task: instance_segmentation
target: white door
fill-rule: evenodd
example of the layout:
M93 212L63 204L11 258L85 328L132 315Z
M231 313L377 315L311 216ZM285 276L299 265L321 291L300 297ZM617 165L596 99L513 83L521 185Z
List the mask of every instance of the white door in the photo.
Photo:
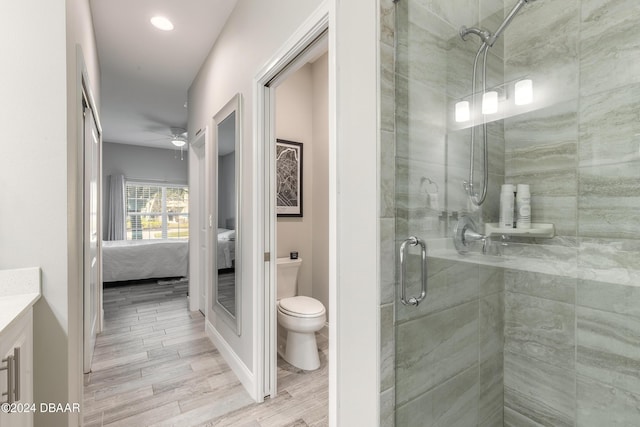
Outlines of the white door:
M84 113L84 178L83 235L84 273L83 277L84 291L84 373L90 372L97 331L99 307L99 287L98 236L98 214L99 152L99 133L91 109L85 106Z

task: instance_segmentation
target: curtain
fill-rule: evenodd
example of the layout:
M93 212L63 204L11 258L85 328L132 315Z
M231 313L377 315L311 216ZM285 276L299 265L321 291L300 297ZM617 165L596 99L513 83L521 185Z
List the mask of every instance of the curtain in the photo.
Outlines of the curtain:
M109 175L109 192L107 218L107 233L106 240L125 240L126 236L126 225L125 221L126 216L125 207L125 179L124 175L121 174L117 175Z

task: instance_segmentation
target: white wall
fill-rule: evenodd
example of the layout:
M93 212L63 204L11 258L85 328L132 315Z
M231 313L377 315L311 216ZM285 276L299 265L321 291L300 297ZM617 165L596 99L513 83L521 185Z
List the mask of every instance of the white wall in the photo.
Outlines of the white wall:
M291 251L298 251L303 261L298 279L298 294L312 296L320 300L329 311L328 286L328 110L328 56L325 54L313 63L303 66L279 85L276 89L276 138L303 143L303 217L281 217L277 219L277 257L288 257Z
M75 257L76 219L77 148L75 106L76 59L75 44L82 43L94 94L98 96L99 74L88 3L83 1L52 2L48 0L16 0L0 2L0 49L3 53L3 60L11 67L4 67L0 81L0 125L4 131L3 154L0 159L0 197L4 202L0 204L0 269L38 266L42 268L43 298L36 304L34 312L34 398L36 402L81 402L81 355L80 351L77 299L79 262ZM35 425L64 426L77 423L77 415L36 413Z
M0 124L5 131L2 155L0 159L0 200L0 269L38 266L42 268L43 298L36 304L34 312L34 399L39 402L66 399L69 392L68 381L68 339L69 327L67 245L68 240L67 213L67 114L65 3L38 0L0 2L0 49L3 53L3 62L12 65L4 67L0 81ZM44 352L51 363L48 372L44 370L43 357ZM55 417L52 425L63 425L66 417Z
M256 370L253 354L254 326L254 302L252 294L254 277L253 218L254 207L252 197L254 176L252 160L253 116L253 79L266 62L287 39L320 4L320 0L239 0L234 10L189 90L188 102L189 110L188 132L192 135L212 123L212 117L238 92L243 97L242 120L242 164L243 176L242 187L239 191L242 207L240 218L243 227L241 256L243 261L241 292L242 334L239 338L225 323L215 318L208 319L228 343L233 347L244 364L253 375ZM192 188L193 195L198 193Z
M330 190L337 193L336 206L330 206L330 226L337 234L337 241L330 241L330 250L337 250L337 257L330 260L331 280L337 280L330 303L333 308L330 324L339 324L330 330L330 397L337 397L337 401L330 399L330 426L374 426L379 424L380 403L379 399L380 377L379 254L378 205L379 191L379 174L377 170L380 96L378 46L379 1L363 0L331 0L329 53L334 52L334 62L330 59L329 70L335 72L335 80L330 78L330 107L335 115L330 115L330 125L335 125L335 133L330 135L330 155L335 156L337 162L330 171Z

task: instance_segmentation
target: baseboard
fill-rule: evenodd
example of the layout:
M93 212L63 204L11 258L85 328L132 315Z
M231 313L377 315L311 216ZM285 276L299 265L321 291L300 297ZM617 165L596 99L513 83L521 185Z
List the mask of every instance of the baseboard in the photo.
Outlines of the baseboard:
M235 353L229 345L219 333L215 329L211 323L207 320L206 325L206 333L224 359L229 365L231 369L236 375L241 383L254 401L258 402L258 397L254 394L257 389L256 381L255 377L242 361Z

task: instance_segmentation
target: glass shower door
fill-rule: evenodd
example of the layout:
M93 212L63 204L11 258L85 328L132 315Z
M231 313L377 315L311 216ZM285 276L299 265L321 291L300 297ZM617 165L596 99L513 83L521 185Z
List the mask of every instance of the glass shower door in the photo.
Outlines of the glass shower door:
M630 0L433 0L399 0L395 3L393 32L383 49L393 52L393 97L383 98L383 128L395 153L394 235L397 261L405 241L403 277L408 297L420 295L422 264L420 246L407 239L426 242L428 291L419 305L401 303L400 265L396 270L393 340L395 348L393 380L394 416L387 424L399 426L578 426L639 425L640 377L640 179L640 43L635 29L640 23L640 3ZM501 185L530 185L532 226L552 230L542 233L499 227ZM479 241L469 243L468 253L459 254L453 242L456 226L465 217L472 221ZM486 198L480 207L468 194L481 196L486 185ZM393 102L393 123L384 121L389 102Z
M468 99L472 89L471 75L478 43L465 43L457 33L460 25L478 25L478 6L453 8L444 0L440 9L415 0L401 0L396 4L395 59L395 232L397 249L407 239L414 236L426 242L428 289L425 300L418 305L400 303L402 285L398 282L395 309L395 426L445 426L502 425L503 395L502 383L503 359L503 268L478 263L480 245L473 245L473 253L463 258L454 251L451 239L452 229L463 216L471 218L480 226L484 219L497 215L495 187L504 180L503 155L495 156L505 144L502 121L488 124L489 148L492 157L486 201L481 208L473 205L465 193L463 182L468 180L472 124L460 124L455 121L455 103ZM419 295L421 284L421 260L418 246L409 246L404 260L408 295ZM488 53L488 84L494 86L503 80L500 51L497 45L494 51ZM481 155L475 155L475 188L481 188L484 169ZM482 21L488 26L503 16L503 9L501 4Z

